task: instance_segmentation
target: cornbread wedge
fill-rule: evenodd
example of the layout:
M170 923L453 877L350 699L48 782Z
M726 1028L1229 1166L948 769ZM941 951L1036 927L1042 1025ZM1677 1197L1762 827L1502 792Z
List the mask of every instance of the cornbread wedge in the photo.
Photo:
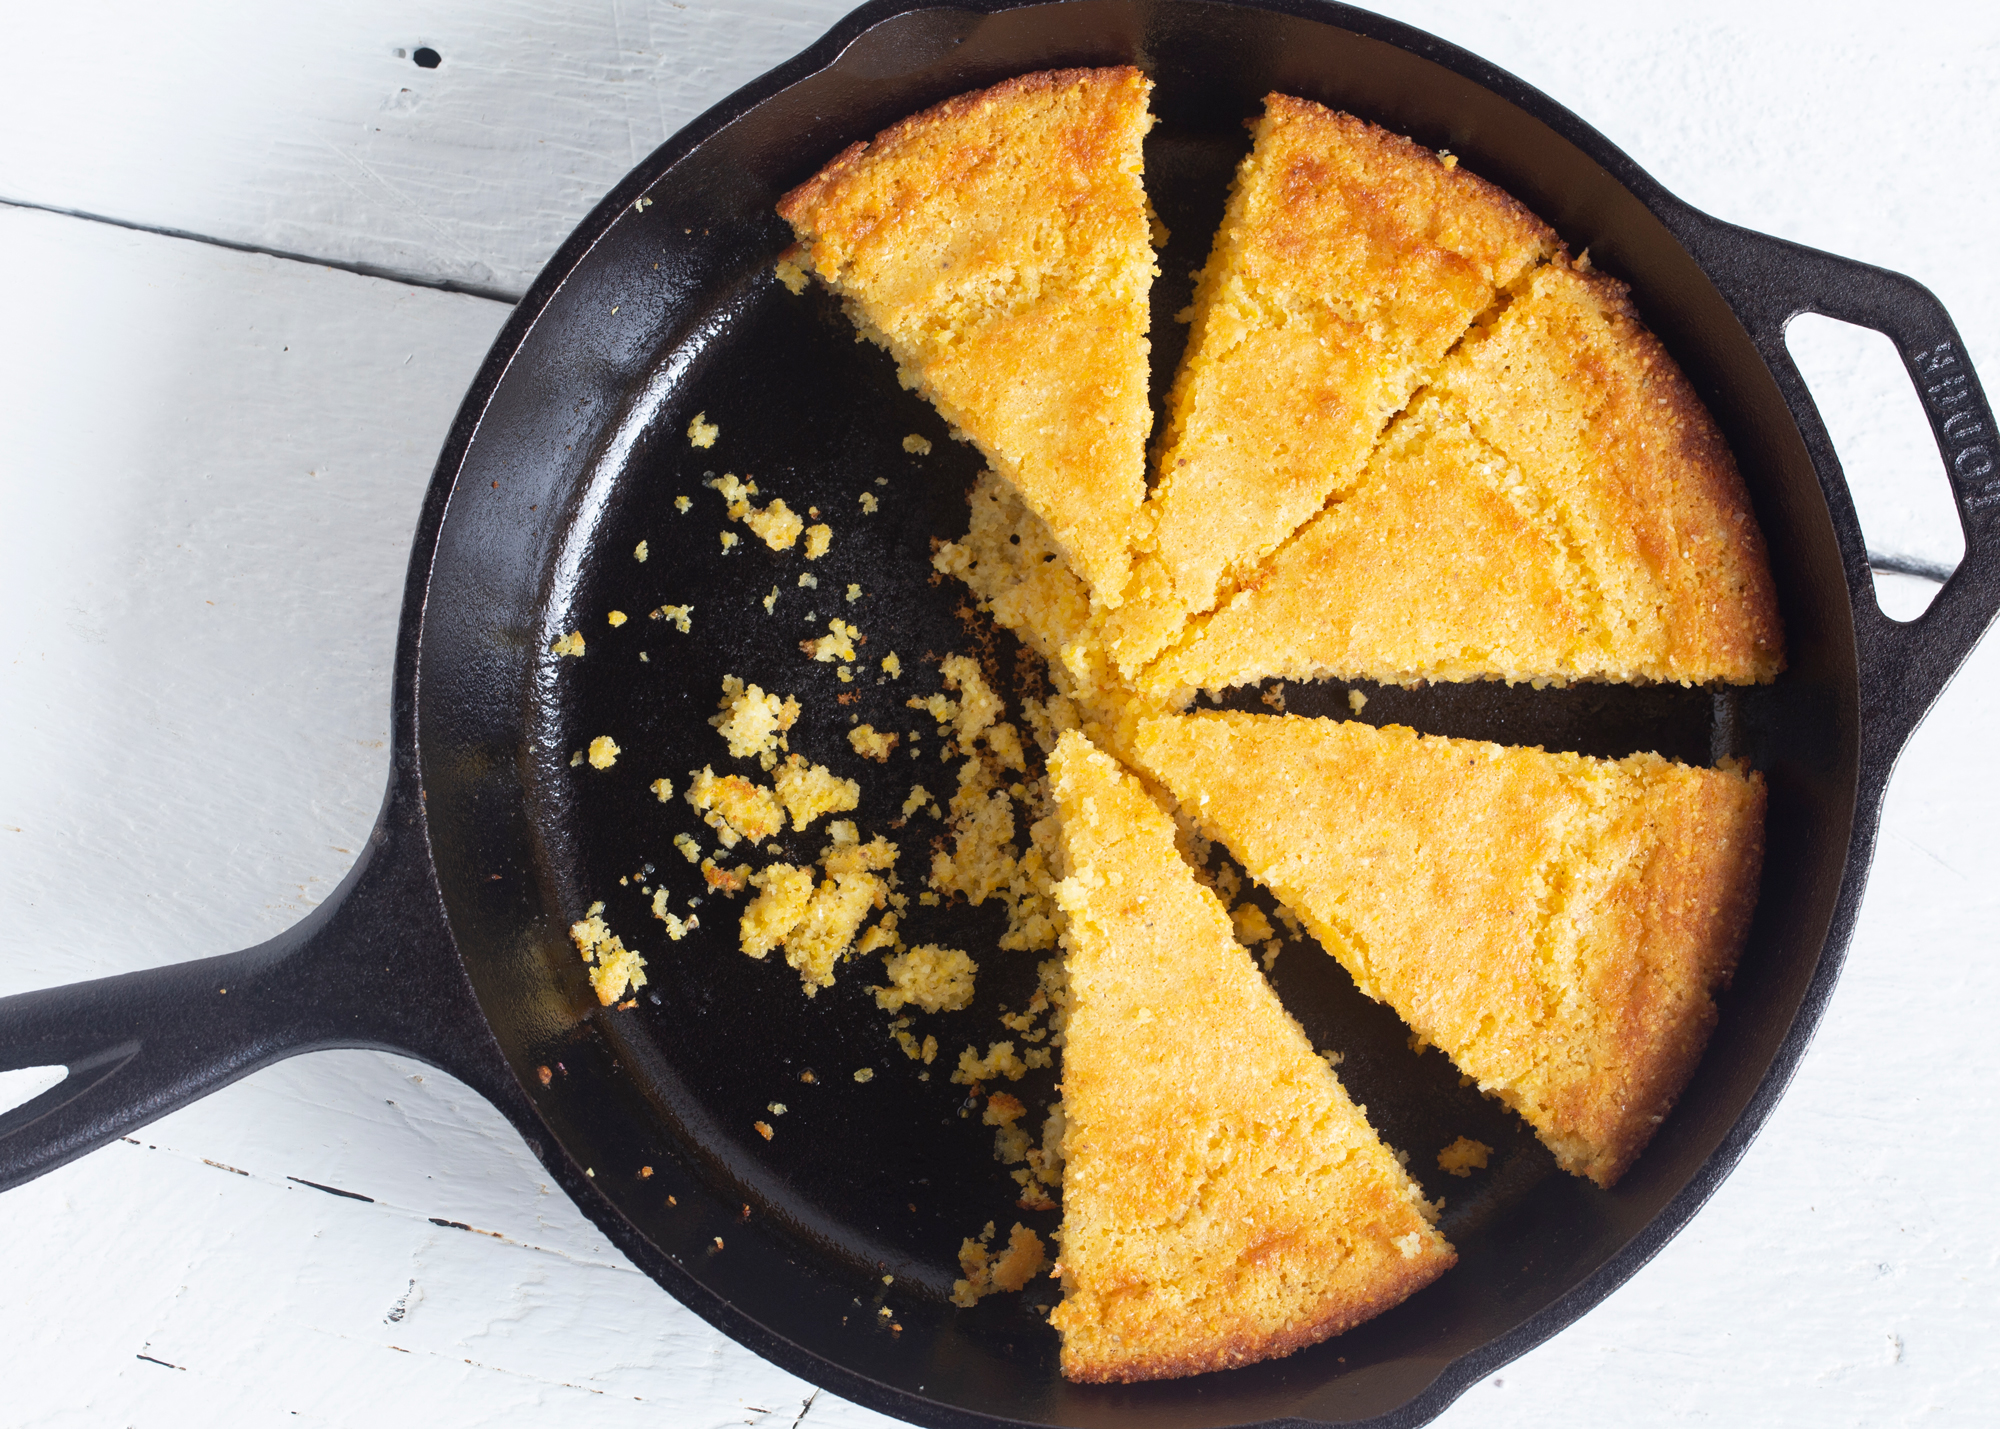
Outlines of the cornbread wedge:
M1660 344L1639 323L1622 284L1558 260L1541 267L1500 317L1470 334L1416 401L1388 430L1358 484L1317 517L1140 679L1144 688L1166 701L1267 677L1466 680L1475 678L1766 683L1783 667L1783 639L1765 547L1740 476L1716 426Z
M896 357L904 383L918 390L982 453L1049 527L1064 556L1098 601L1115 606L1125 587L1135 518L1145 497L1145 444L1152 421L1148 401L1148 293L1155 273L1149 211L1141 180L1150 83L1134 68L1037 72L946 101L846 150L777 205L798 238L778 270L795 287L808 269L840 295L860 331Z
M1297 915L1370 997L1388 1003L1417 1033L1527 1120L1565 1169L1610 1187L1645 1146L1693 1070L1717 1016L1711 994L1730 979L1747 931L1762 865L1764 780L1734 769L1692 769L1645 753L1614 762L1327 720L1210 712L1142 720L1133 742L1136 760Z
M1176 855L1173 823L1116 762L1074 730L1063 734L1050 762L1067 873L1055 894L1067 913L1069 1016L1062 1069L1066 1119L1061 1272L1065 1296L1051 1318L1062 1335L1061 1372L1075 1381L1123 1381L1175 1377L1276 1357L1343 1331L1403 1300L1455 1263L1455 1253L1430 1225L1423 1197L1236 942L1226 910Z
M1170 396L1155 495L1153 547L1180 611L1205 612L1234 579L1247 573L1359 473L1378 434L1479 315L1558 245L1553 233L1512 197L1408 139L1307 101L1272 93L1236 179L1224 220L1196 289L1188 351ZM1166 618L1119 657L1127 673L1157 649L1179 622Z

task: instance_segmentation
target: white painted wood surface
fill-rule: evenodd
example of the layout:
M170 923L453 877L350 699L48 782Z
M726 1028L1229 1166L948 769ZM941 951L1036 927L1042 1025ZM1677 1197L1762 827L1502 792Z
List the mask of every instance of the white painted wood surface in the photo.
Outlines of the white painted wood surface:
M0 749L0 994L249 944L286 927L340 878L371 821L385 764L387 664L411 524L436 447L503 305L39 213L0 209ZM12 1345L0 1407L4 1425L673 1423L886 1423L802 1384L717 1336L629 1267L559 1194L492 1111L443 1076L378 1055L341 1052L278 1066L0 1200L0 1341ZM1995 856L2000 763L1987 729L2000 689L2000 650L1988 642L1921 732L1900 769L1850 966L1802 1074L1744 1164L1684 1235L1600 1310L1472 1392L1439 1423L1525 1425L1618 1410L1623 1423L1984 1424L2000 1382L2000 1260L1984 1230L1999 1164ZM509 4L17 8L0 61L0 197L504 292L517 291L595 197L672 128L812 39L843 7L815 4ZM1440 0L1391 9L1518 72L1586 115L1682 195L1728 218L1911 272L1940 292L1991 380L2000 365L2000 297L1987 248L1999 127L1987 72L2000 30L1991 10L1714 5L1574 17ZM1846 450L1861 453L1874 544L1949 560L1949 530L1915 497L1936 461L1894 423L1905 392L1862 361L1866 341L1821 334L1808 364ZM435 72L393 56L424 43L445 56ZM325 1195L301 1180L361 1191L372 1204Z

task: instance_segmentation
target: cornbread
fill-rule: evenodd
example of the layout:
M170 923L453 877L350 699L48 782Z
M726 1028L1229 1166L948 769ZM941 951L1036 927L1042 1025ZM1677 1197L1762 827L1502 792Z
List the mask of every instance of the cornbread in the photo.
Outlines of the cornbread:
M717 834L721 846L728 850L745 838L754 844L769 840L784 828L785 810L776 793L739 775L716 776L706 765L699 771L691 772L685 800Z
M1020 1291L1046 1262L1046 1251L1038 1235L1031 1229L1017 1222L1010 1231L1007 1249L996 1256L988 1248L997 1227L989 1221L979 1238L963 1240L959 1253L959 1262L965 1278L955 1281L952 1302L963 1307L969 1307L985 1295L1000 1291Z
M1050 1318L1062 1335L1061 1370L1071 1380L1100 1382L1176 1377L1279 1356L1347 1329L1408 1297L1452 1265L1456 1255L1430 1224L1421 1194L1235 941L1227 913L1176 855L1174 823L1118 764L1074 731L1064 734L1050 763L1066 874L1056 894L1068 916L1069 1010L1063 1073L1066 1134L1060 1262L1064 1298Z
M1613 761L1299 717L1206 712L1140 721L1133 751L1140 765L1298 916L1369 997L1390 1004L1422 1041L1440 1047L1468 1077L1522 1115L1569 1172L1612 1186L1653 1135L1695 1066L1717 1016L1711 995L1729 980L1747 932L1762 863L1763 777L1733 768L1700 770L1644 753Z
M1744 486L1718 430L1664 350L1638 322L1622 284L1561 260L1543 265L1502 315L1471 333L1417 400L1389 427L1356 488L1331 505L1141 678L1148 691L1169 701L1266 677L1465 680L1471 678L1766 683L1783 667L1782 639L1769 565Z
M1250 570L1358 475L1379 432L1478 316L1558 244L1552 232L1507 194L1403 137L1307 101L1271 94L1238 174L1211 255L1197 282L1188 351L1169 397L1157 488L1147 507L1157 521L1152 544L1176 604L1188 613L1209 610L1227 583ZM1133 669L1144 648L1120 664Z
M646 986L645 961L636 951L626 948L619 937L610 930L602 916L605 905L600 901L591 905L585 918L571 925L569 933L583 961L590 965L589 978L602 1006L611 1006L619 1001L629 989Z
M889 986L872 988L878 1007L894 1013L912 1003L928 1012L963 1010L970 1003L974 990L977 965L965 951L924 944L884 960Z
M858 807L860 792L858 782L835 775L824 766L809 763L801 755L791 754L774 776L775 793L791 817L793 830L802 832L814 821L825 814L850 811Z
M974 444L1050 528L1071 566L1103 602L1116 605L1125 585L1134 520L1146 495L1144 446L1152 421L1147 399L1151 219L1141 180L1150 84L1134 67L1034 73L946 101L848 149L777 204L798 238L781 263L781 277L809 270L841 297L860 331L894 355L903 378Z
M785 736L801 713L796 698L767 694L756 684L747 684L734 674L726 674L722 682L723 693L716 714L707 721L725 738L732 758L755 758L766 771L775 765L778 753L787 748Z
M853 837L852 824L835 823L833 841L819 860L826 876L817 880L810 869L777 862L747 878L759 891L739 920L740 951L760 960L782 945L787 963L799 973L807 997L834 983L833 970L839 959L852 953L856 938L869 914L886 905L889 884L882 874L894 866L898 846L879 837L864 846Z

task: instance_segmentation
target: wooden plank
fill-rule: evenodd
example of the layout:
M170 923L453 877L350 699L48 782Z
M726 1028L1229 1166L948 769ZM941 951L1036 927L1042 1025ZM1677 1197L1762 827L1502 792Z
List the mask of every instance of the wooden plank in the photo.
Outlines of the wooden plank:
M96 5L18 7L0 64L0 198L88 212L319 258L518 293L588 208L644 154L733 89L806 46L851 7L843 0L486 0L355 0L336 6L259 6L243 0L164 6L137 0L101 0ZM1712 0L1657 7L1624 6L1544 23L1477 0L1384 0L1379 8L1475 51L1569 104L1683 196L1727 218L1919 274L1958 311L1994 312L1992 265L1970 261L2000 199L1970 178L1988 168L1998 146L1980 56L2000 38L2000 9L1962 0L1909 9L1885 24L1878 5L1784 0L1756 6ZM440 53L438 69L419 69L408 56L423 45Z

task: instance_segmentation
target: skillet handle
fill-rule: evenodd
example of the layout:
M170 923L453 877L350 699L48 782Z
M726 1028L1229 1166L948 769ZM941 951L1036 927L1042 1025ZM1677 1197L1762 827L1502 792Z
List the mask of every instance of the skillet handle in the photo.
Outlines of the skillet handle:
M1873 756L1890 762L2000 611L2000 430L1954 324L1932 292L1905 275L1705 218L1699 230L1687 235L1716 283L1747 326L1798 422L1834 512L1847 566L1862 675L1863 728ZM1784 342L1785 327L1801 312L1813 312L1876 330L1894 341L1924 407L1949 478L1965 541L1964 558L1922 615L1910 623L1893 620L1880 611L1847 484L1824 424Z
M403 1053L437 1065L494 1098L511 1080L455 955L429 865L418 817L393 791L355 868L323 905L283 935L244 951L0 999L0 1071L60 1064L69 1070L63 1082L0 1117L0 1192L19 1185L271 1063L298 1053L338 1047L366 1047Z

